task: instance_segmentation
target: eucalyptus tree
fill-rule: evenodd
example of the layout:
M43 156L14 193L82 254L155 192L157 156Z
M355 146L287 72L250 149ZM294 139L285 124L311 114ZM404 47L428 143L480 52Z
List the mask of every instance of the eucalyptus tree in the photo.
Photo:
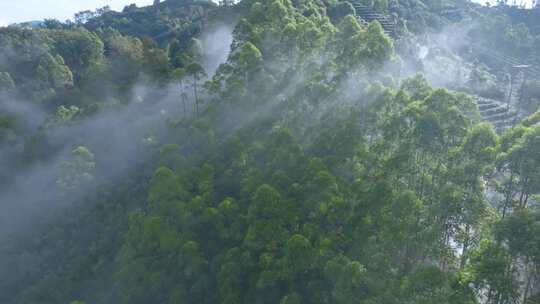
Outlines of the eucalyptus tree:
M0 72L0 91L7 91L11 90L15 88L15 83L11 76L8 72Z
M186 104L187 100L187 95L185 91L184 82L185 77L187 76L187 71L182 68L178 68L174 70L173 69L172 76L174 80L178 81L181 101L183 109L183 113L185 117L187 114Z
M193 95L194 97L196 114L198 117L199 113L199 103L200 101L199 96L200 82L206 75L206 74L203 67L199 64L195 62L193 62L186 67L186 73L191 76L192 80Z

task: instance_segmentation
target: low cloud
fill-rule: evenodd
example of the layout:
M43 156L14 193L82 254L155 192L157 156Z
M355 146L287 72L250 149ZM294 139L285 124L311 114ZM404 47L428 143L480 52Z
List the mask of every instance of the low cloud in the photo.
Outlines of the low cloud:
M13 170L12 165L0 167L0 177L9 172L18 172L10 177L10 186L0 186L0 241L16 233L25 227L31 227L37 218L47 219L50 213L66 205L80 202L89 193L93 193L97 184L112 183L121 179L140 164L145 162L150 154L155 152L163 142L159 136L166 133L169 120L194 114L194 98L191 90L185 88L187 95L187 114L183 112L183 107L178 84L172 83L164 88L150 85L148 79L142 79L133 88L134 101L126 105L120 104L108 106L87 117L78 119L72 123L68 122L42 128L51 119L40 106L30 102L19 100L11 100L5 96L0 104L0 112L9 113L24 129L42 139L50 148L47 158L20 171ZM72 151L80 146L87 147L95 156L95 178L93 183L69 193L69 197L59 198L58 180L61 176L62 164L73 157ZM219 65L225 62L228 56L232 39L232 27L223 25L209 29L200 37L205 51L203 65L208 69L210 78ZM16 164L21 162L21 151L25 150L23 142L17 146L9 147L0 147L1 164Z

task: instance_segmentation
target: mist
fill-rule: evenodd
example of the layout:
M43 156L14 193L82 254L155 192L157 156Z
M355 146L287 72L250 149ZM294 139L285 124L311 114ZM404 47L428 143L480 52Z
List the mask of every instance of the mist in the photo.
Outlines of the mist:
M201 44L203 48L203 66L207 74L211 78L221 64L227 61L233 39L233 28L231 25L223 24L219 24L215 25L212 25L210 29L202 34L200 38Z
M138 82L132 90L133 101L126 104L114 104L101 108L97 112L82 118L76 118L71 122L50 125L51 119L39 105L5 96L0 104L0 111L9 114L16 119L19 128L34 133L52 149L46 157L47 161L33 164L28 168L13 173L14 168L11 164L16 163L18 156L23 149L22 145L0 149L1 162L0 176L10 175L9 187L0 187L0 243L23 232L31 232L36 223L46 223L51 216L63 208L79 204L85 196L96 191L97 187L103 184L113 184L123 178L132 170L139 167L157 153L172 120L185 115L180 95L180 89L176 83L161 85L154 84L143 77ZM202 63L210 77L220 64L226 61L232 39L232 27L224 25L220 25L202 33L201 38L204 54ZM95 167L91 171L93 178L76 189L64 191L58 187L58 182L62 177L62 166L67 161L73 161L73 151L79 147L86 147L95 157ZM194 98L188 87L188 97L187 102L188 116L194 115Z

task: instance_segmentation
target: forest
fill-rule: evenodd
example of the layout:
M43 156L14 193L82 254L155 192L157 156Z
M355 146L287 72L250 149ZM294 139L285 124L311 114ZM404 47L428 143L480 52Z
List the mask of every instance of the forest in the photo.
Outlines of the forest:
M119 12L106 7L80 12L67 22L52 19L0 27L0 303L13 304L426 304L540 304L540 2L526 7L504 1L483 5L466 0L221 0L157 0L150 6L129 5Z

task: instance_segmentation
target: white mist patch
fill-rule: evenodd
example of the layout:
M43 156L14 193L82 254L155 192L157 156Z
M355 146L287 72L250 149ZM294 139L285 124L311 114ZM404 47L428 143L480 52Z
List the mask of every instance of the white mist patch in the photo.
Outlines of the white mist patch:
M424 71L426 79L435 87L457 87L465 85L468 79L472 69L471 65L465 62L458 56L444 49L432 48L429 52L423 59Z
M467 24L469 25L450 26L437 33L433 33L422 37L418 37L410 41L408 53L401 54L404 64L400 75L401 79L407 78L419 73L423 74L430 84L435 87L444 87L454 89L458 89L466 87L473 69L474 65L461 56L470 43L468 33L474 24Z
M229 55L233 38L232 34L233 30L231 26L222 24L214 27L202 34L200 38L203 50L203 66L208 76L212 76L220 65L221 64L226 62Z
M181 116L178 93L169 88L165 89L148 86L144 80L132 90L137 97L131 103L110 105L87 117L65 124L45 128L44 131L36 133L54 148L50 151L46 161L38 162L12 176L10 188L0 189L0 243L5 238L22 230L32 230L33 223L46 221L54 212L75 203L81 203L87 194L96 191L96 187L103 183L113 183L122 179L134 168L139 166L146 161L151 153L156 149L159 142L155 135L162 134L167 127L167 118ZM63 197L61 190L56 184L62 177L61 167L64 162L71 159L73 150L81 146L87 147L95 156L94 182L69 191L69 197ZM40 121L43 126L46 122L46 116L38 106L29 102L20 101L11 103L2 103L0 110L16 116L25 129L36 129L42 127L35 122ZM0 155L7 158L0 161L0 166L11 158L16 161L20 152L2 148ZM1 166L0 173L4 174L3 170L11 171L10 166ZM157 101L153 96L158 96Z
M429 52L429 48L425 46L421 46L419 50L419 58L421 59L425 59Z
M58 196L59 190L56 185L59 175L59 169L64 161L69 158L75 148L79 146L87 147L96 156L96 183L72 192L67 203L81 202L87 193L95 191L100 182L106 181L110 183L120 180L134 168L147 160L150 153L160 145L159 134L164 134L169 119L195 115L195 102L191 94L182 102L181 93L188 88L185 83L183 90L175 83L171 83L164 88L148 85L148 80L143 79L132 88L132 101L124 105L117 104L107 106L95 114L64 126L49 128L42 134L56 149L49 157L46 163L36 164L13 176L11 189L0 189L0 241L24 227L30 230L38 217L44 222L56 210L60 210L66 206ZM232 26L218 25L210 28L202 34L200 39L203 47L203 59L201 63L210 78L220 65L228 60L232 39ZM35 130L46 124L48 116L40 106L24 101L0 102L0 112L5 112L17 117L17 121L24 125L25 129ZM16 156L17 151L0 149L0 156ZM7 166L0 170L8 170Z

